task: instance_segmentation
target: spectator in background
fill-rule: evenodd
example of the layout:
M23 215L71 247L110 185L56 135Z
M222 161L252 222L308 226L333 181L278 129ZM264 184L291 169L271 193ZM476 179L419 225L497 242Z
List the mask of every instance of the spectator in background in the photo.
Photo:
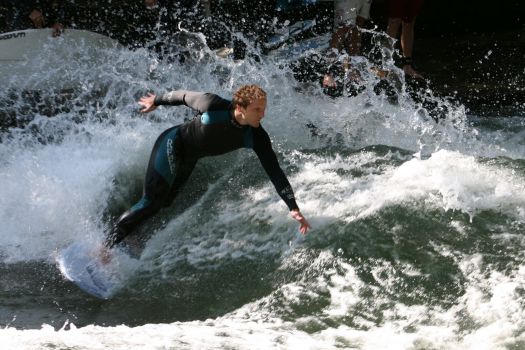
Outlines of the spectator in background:
M351 56L361 55L361 42L360 27L363 27L370 16L370 9L372 0L334 0L334 30L330 42L330 48L338 54L345 53ZM322 84L324 89L337 89L337 84L335 76L340 75L341 68L336 64L332 64L325 75ZM347 71L351 68L347 59L343 65L343 71ZM359 74L355 70L351 75L352 80L359 80ZM333 94L331 91L329 94Z
M401 28L400 42L402 58L401 59L401 64L404 71L405 75L414 78L422 79L424 77L414 69L413 58L414 30L416 16L418 15L421 9L423 0L388 0L388 19L387 34L391 37L397 39Z
M359 55L361 45L359 28L363 26L370 17L370 9L372 0L334 0L334 32L331 38L330 45L331 48L339 50L341 53L344 49L348 55Z
M8 31L21 30L31 28L42 28L49 27L53 29L52 34L55 37L60 35L64 28L64 5L63 1L57 0L7 0L5 7L8 11L6 28Z

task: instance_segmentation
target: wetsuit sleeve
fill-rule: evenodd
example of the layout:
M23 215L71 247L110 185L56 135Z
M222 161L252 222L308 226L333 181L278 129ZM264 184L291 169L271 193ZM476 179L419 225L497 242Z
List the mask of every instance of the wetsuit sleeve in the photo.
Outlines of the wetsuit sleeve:
M252 129L254 132L254 140L253 148L259 159L263 167L277 191L290 210L299 209L295 199L293 190L287 178L279 164L275 153L272 148L270 139L267 133L262 127Z
M223 109L229 105L229 101L227 101L217 95L210 93L198 92L182 90L176 90L160 95L155 98L154 104L158 106L161 105L171 105L176 106L185 105L201 113L211 110Z

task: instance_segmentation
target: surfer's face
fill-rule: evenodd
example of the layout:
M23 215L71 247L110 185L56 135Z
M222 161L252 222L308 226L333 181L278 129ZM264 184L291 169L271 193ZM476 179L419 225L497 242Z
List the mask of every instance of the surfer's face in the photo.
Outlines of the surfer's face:
M255 100L249 104L246 108L238 106L240 112L242 116L243 124L247 124L255 128L260 127L260 122L264 117L266 106L266 98L260 99Z

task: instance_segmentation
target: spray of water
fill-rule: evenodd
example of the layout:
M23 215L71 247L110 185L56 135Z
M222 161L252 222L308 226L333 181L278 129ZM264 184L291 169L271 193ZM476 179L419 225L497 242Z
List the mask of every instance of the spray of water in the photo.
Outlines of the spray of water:
M141 327L106 328L93 325L78 329L70 323L57 332L50 327L22 332L10 327L0 331L1 343L23 348L35 345L90 347L93 339L109 347L150 346L201 347L280 348L300 347L415 348L513 347L523 343L523 241L519 233L525 219L523 164L523 123L514 119L518 126L485 127L466 115L465 108L427 91L420 92L446 113L437 123L429 110L400 87L395 104L387 95L375 92L378 76L362 73L364 90L356 96L332 98L323 94L321 87L296 81L289 63L276 55L237 62L216 57L201 35L190 35L182 49L173 46L162 58L144 49L111 48L97 51L97 64L93 64L88 43L78 43L62 54L60 70L48 67L38 58L28 64L41 72L30 81L11 80L0 96L14 120L1 134L0 153L0 222L0 259L4 267L33 262L52 263L55 252L80 238L100 243L111 220L139 199L145 166L154 140L165 129L192 117L191 111L180 107L160 108L150 115L140 115L135 100L150 90L159 93L173 89L206 90L227 97L241 84L257 83L267 90L270 99L264 123L284 170L288 174L302 210L315 228L307 238L298 238L297 227L263 173L256 157L248 150L202 160L174 206L162 212L145 230L155 234L146 246L138 270L121 297L175 300L179 303L162 306L175 309L186 303L196 307L194 300L207 300L218 293L232 304L216 302L217 311L200 314L201 321L171 323L148 315ZM231 270L240 264L254 267L252 278L245 273L233 276ZM33 88L57 75L61 77L53 86L36 92ZM215 275L229 281L234 296L223 291ZM373 64L361 59L362 72L372 72ZM30 98L37 96L45 103L41 107ZM201 287L213 282L214 292ZM502 257L492 245L509 253ZM402 74L388 61L385 67Z

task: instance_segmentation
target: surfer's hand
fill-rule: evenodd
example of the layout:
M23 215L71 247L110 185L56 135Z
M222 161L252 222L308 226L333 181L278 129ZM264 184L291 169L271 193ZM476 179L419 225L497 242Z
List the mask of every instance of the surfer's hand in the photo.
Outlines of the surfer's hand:
M151 93L148 93L147 95L140 98L138 102L143 108L139 112L146 113L150 112L156 109L157 107L154 103L154 102L156 95Z
M299 230L301 234L306 235L307 232L311 227L307 220L304 217L298 209L295 209L290 212L291 217L298 221L300 223L300 227Z

